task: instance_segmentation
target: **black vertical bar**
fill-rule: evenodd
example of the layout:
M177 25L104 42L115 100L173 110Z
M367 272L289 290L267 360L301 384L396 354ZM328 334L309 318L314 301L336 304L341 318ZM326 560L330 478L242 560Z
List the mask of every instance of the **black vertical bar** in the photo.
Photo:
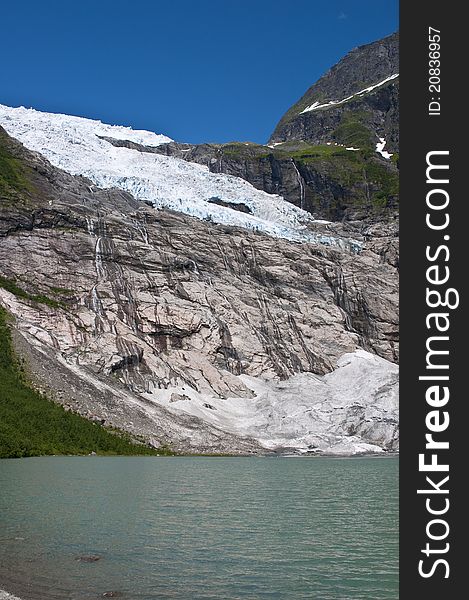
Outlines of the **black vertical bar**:
M466 442L469 438L467 415L468 394L465 388L466 373L469 369L465 340L469 328L465 322L467 265L465 239L469 237L466 209L469 205L469 190L463 188L463 179L469 170L469 135L466 116L467 98L467 26L456 2L428 0L424 3L401 2L400 27L400 100L401 246L401 383L400 402L401 436L400 497L401 532L400 559L400 597L405 600L416 598L452 600L466 595L465 580L469 573L465 557L466 551L463 514L467 502L463 489L468 470L465 466ZM425 465L434 460L440 465L449 465L449 472L419 469L419 457L422 453ZM427 297L427 290L436 290L454 306L459 295L459 307L451 308L442 306L430 307L429 303L438 304L437 293ZM432 434L432 440L449 443L449 448L426 449L427 434ZM430 170L427 182L427 160L450 168ZM433 350L448 350L449 354L428 356L427 342ZM433 385L434 406L429 405L427 393ZM433 230L426 221L427 217L433 226L442 226L449 217L448 227ZM449 381L418 378L420 377L449 376ZM448 331L438 331L436 318L430 314L440 314L438 322L442 330L449 324ZM449 400L443 405L445 386L449 392ZM449 368L428 368L427 358L432 366L436 364ZM443 280L449 273L449 280L444 283L429 282ZM444 205L448 200L448 206L440 209L429 206ZM427 157L432 150L444 153ZM450 338L428 341L433 336ZM431 430L438 427L444 429L436 433ZM450 425L444 428L447 417Z

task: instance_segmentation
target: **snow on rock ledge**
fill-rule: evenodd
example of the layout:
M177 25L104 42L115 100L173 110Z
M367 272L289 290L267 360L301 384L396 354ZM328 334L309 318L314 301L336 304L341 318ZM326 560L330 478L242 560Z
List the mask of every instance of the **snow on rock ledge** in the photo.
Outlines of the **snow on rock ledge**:
M389 159L394 155L384 150L385 145L386 147L386 142L385 138L379 138L379 142L377 142L376 147L376 152L380 154L381 154L382 158Z
M362 96L371 92L377 88L382 86L387 83L399 77L399 73L390 75L383 80L359 91L340 100L331 100L325 103L321 103L317 101L300 112L302 114L320 109L325 109L337 106L345 103L357 97Z

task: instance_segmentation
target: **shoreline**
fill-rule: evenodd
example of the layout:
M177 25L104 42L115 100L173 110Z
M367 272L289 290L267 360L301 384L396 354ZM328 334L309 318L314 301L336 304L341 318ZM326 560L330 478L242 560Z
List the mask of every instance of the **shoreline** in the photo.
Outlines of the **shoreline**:
M212 458L216 459L225 458L238 458L242 459L249 458L275 459L280 458L286 458L319 459L323 458L346 459L373 458L397 458L400 456L399 452L384 452L380 453L367 453L345 454L324 453L318 454L300 454L286 453L278 454L274 453L266 454L188 454L158 455L135 455L83 454L43 455L39 455L19 457L0 457L0 460L19 460L45 458L134 458L154 459L195 458ZM3 600L1 596L0 600Z

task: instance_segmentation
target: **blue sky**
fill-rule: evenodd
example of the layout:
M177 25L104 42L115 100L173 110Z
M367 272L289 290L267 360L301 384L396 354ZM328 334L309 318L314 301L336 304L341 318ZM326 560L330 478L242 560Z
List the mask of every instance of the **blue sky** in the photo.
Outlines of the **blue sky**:
M283 113L331 66L352 48L390 34L398 28L398 0L39 0L25 0L0 4L0 54L1 58L0 103L97 118L109 123L122 124L163 133L179 141L198 142L252 141L265 143Z

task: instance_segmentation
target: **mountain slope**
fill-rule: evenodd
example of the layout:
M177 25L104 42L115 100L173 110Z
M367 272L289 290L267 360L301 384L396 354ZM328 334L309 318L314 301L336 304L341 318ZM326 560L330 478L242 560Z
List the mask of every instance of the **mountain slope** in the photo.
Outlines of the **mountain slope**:
M55 454L89 454L93 452L101 454L147 455L157 453L145 446L132 444L129 439L116 432L110 432L97 424L65 410L37 393L28 383L22 371L22 365L16 360L11 347L11 339L5 310L0 306L0 458L6 458Z
M0 303L15 319L14 338L17 350L28 360L30 375L42 391L74 412L140 436L155 446L163 444L177 451L259 453L281 448L299 451L349 453L397 448L397 365L398 342L397 280L389 238L376 228L357 238L358 246L347 243L347 233L341 225L312 223L311 242L300 243L243 228L216 224L162 208L156 210L121 189L99 189L88 179L56 169L39 154L28 150L0 130L0 277ZM55 145L56 161L69 160L69 130L61 144ZM304 225L288 222L289 230L303 232ZM127 175L121 170L114 175L126 181ZM78 147L92 138L81 139L77 132ZM136 162L141 164L140 152L133 150ZM191 187L183 180L184 194ZM103 158L97 150L96 163ZM242 196L247 205L252 197Z
M395 33L379 41L354 49L312 86L307 91L300 100L287 111L275 129L268 143L272 144L292 140L303 140L315 144L335 142L351 146L375 148L381 137L386 141L386 150L393 152L398 151L398 86L399 61L399 34Z

